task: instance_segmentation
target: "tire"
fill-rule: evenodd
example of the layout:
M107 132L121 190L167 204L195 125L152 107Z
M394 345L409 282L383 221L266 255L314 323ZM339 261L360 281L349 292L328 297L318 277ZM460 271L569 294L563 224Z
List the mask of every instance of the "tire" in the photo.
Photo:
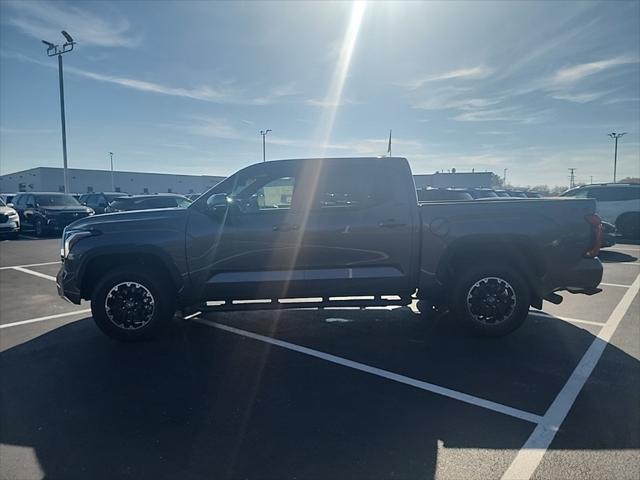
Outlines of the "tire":
M630 239L640 239L640 212L630 212L622 215L618 218L616 222L616 226L620 234L624 237Z
M45 233L43 224L41 219L37 218L34 224L35 233L36 237L43 237Z
M508 266L497 263L483 263L472 267L457 278L454 282L450 298L450 309L453 315L462 326L474 335L486 337L499 337L512 332L522 325L528 314L531 296L529 288L523 277L516 271Z
M91 299L91 308L94 321L103 333L119 341L130 342L150 339L157 335L163 324L167 323L173 316L175 312L175 293L166 280L156 272L141 266L127 266L117 268L108 272L95 286Z

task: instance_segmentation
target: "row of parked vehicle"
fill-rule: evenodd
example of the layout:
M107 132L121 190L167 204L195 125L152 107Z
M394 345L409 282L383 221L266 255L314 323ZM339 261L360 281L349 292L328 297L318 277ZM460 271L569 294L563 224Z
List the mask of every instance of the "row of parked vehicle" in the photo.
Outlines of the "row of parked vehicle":
M437 188L430 187L417 189L418 201L470 200L474 199L495 198L539 198L543 197L540 193L532 191L498 190L487 188Z
M32 229L37 237L50 233L61 233L67 225L79 219L92 215L125 211L180 207L185 208L191 203L190 199L181 195L168 193L162 194L129 195L119 192L102 192L77 195L52 192L28 192L11 195L7 193L0 197L0 233L14 237L23 229Z

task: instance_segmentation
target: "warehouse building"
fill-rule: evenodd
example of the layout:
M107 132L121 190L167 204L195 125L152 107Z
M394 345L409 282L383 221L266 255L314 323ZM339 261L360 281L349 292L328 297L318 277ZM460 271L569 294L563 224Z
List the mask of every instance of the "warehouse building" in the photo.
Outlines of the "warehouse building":
M155 193L178 193L182 194L201 193L218 183L226 177L219 176L193 175L184 175L117 171L113 171L115 191L132 194ZM0 192L9 193L24 191L64 191L63 168L39 167L0 176ZM110 170L68 169L70 193L78 193L112 191L111 176Z
M221 176L186 175L119 171L113 171L115 191L132 194L155 193L178 193L183 194L202 193L226 178ZM39 167L0 176L0 192L5 193L36 191L64 191L63 169L52 167ZM483 188L491 188L493 174L489 172L469 172L443 173L437 172L433 174L414 174L415 188L436 187ZM111 180L111 172L107 170L69 169L70 192L75 193L100 192L112 191Z

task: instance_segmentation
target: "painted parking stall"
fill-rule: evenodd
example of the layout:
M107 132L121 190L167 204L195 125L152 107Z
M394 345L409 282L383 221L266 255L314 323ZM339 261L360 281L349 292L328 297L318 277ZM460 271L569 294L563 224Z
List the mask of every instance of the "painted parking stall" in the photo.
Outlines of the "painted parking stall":
M99 446L106 440L131 475L151 475L157 478L192 478L230 476L296 478L417 478L554 478L562 471L561 462L587 464L589 477L603 478L611 475L611 462L593 461L595 451L582 441L582 434L599 435L588 426L604 416L623 415L632 429L639 425L634 393L622 380L637 371L640 352L637 317L640 270L635 264L640 253L636 245L622 245L605 265L604 293L591 297L567 296L563 304L532 311L522 329L505 338L484 340L465 336L446 315L422 320L409 308L299 310L197 314L171 323L159 340L138 346L116 344L100 335L89 317L88 303L76 307L60 300L55 291L58 239L1 242L0 334L2 338L1 465L11 478L28 471L27 479L42 476L73 478L106 478ZM620 450L622 476L636 479L640 471L631 452L638 442L638 431L626 432L601 431L601 449ZM584 404L582 398L602 383L603 368L618 399L600 398L599 404ZM76 453L73 466L66 462L53 438L62 437ZM145 405L143 411L130 405L133 398ZM126 445L143 445L136 456ZM616 405L626 406L628 410L616 412Z

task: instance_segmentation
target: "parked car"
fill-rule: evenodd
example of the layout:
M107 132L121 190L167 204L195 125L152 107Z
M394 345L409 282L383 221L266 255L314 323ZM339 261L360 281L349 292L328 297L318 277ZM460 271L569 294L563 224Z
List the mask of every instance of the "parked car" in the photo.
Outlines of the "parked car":
M7 236L11 238L17 238L20 228L20 221L18 213L14 209L10 207L0 197L0 236Z
M451 188L423 188L417 190L418 202L451 200L473 200L473 197L467 191Z
M499 336L515 330L527 317L530 305L541 309L543 298L557 304L563 300L556 292L597 294L603 271L599 258L601 226L593 200L544 199L527 201L503 199L495 202L456 201L418 204L411 171L407 159L388 157L270 161L246 167L209 190L187 208L116 213L79 220L66 229L63 236L62 266L57 277L58 293L74 303L90 299L93 318L104 333L120 340L148 339L179 308L185 312L210 300L224 301L227 309L292 308L301 304L277 302L280 298L323 297L316 304L324 307L339 302L335 297L364 295L372 297L350 301L357 305L410 305L414 291L419 299L448 305L454 318L478 335ZM233 299L270 299L269 305L238 305Z
M609 184L592 184L578 187L565 192L560 196L576 198L591 198L596 200L598 214L606 221L613 224L621 235L628 238L640 238L640 184L611 183Z
M614 246L616 243L617 235L617 231L616 226L608 222L602 221L602 239L601 248L608 248Z
M510 197L515 198L528 198L526 194L527 193L523 191L513 190L508 190L507 192Z
M0 195L0 199L2 199L6 205L7 204L12 203L13 197L16 195L12 193L3 193L1 194Z
M525 191L525 196L528 198L542 198L542 194L539 193L534 191Z
M509 192L505 190L494 190L497 196L499 197L510 198Z
M148 195L138 195L122 196L113 200L104 210L105 213L121 212L125 211L180 207L184 208L190 205L192 202L182 195L172 194L152 194Z
M493 198L497 198L498 194L494 190L487 188L468 188L459 190L464 191L471 195L473 199Z
M67 225L77 220L94 214L92 209L81 205L72 195L62 193L30 192L17 194L13 200L13 206L19 215L21 223L21 228L32 227L35 231L36 236L41 236L49 232L62 232Z
M110 203L119 198L127 196L127 193L115 192L99 192L97 193L92 193L83 195L80 200L81 204L93 209L96 214L103 214Z

